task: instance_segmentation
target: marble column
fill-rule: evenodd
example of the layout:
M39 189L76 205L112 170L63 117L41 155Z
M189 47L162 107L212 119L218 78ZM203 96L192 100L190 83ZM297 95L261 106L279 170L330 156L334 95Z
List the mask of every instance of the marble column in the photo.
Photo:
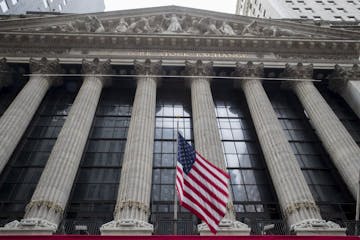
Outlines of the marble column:
M58 225L62 219L62 215L66 206L74 181L88 137L102 89L104 84L105 78L98 75L107 73L111 70L110 61L102 62L95 59L90 62L83 60L83 72L86 76L68 115L55 144L30 202L26 208L24 217L20 222L16 221L12 222L5 226L3 230L17 234L53 234L57 229Z
M321 140L323 145L329 154L334 164L343 178L355 199L357 195L358 180L360 165L359 157L360 155L360 149L341 122L314 85L312 81L294 81L288 84L297 95L305 110L309 118L312 125L315 129L316 133ZM304 66L300 63L296 66L286 65L283 76L288 77L302 79L311 79L313 74L313 69L312 65Z
M135 61L135 66L136 74L140 75L137 79L137 86L126 143L116 206L114 213L114 220L103 225L100 230L103 235L151 235L153 231L153 225L148 222L150 212L150 204L152 176L154 137L155 120L157 79L154 75L159 75L161 71L161 61L157 62L152 62L148 59L143 63Z
M212 63L204 63L199 60L196 63L186 62L185 70L188 76L192 76L190 81L192 106L192 114L195 148L198 152L208 160L220 168L226 171L226 165L216 117L215 112L215 108L212 96L209 76L213 74ZM250 230L246 224L239 222L235 220L234 208L232 203L232 199L230 197L228 204L228 211L224 219L220 222L219 235L250 235ZM211 234L207 225L204 223L197 226L201 236Z
M49 61L45 58L43 58L39 61L30 58L30 70L33 75L32 75L27 83L10 105L0 119L0 174L8 161L29 124L37 110L42 100L50 87L54 84L59 83L59 79L54 77L46 76L46 74L52 74L61 73L61 70L59 60Z
M0 90L4 87L6 87L10 85L12 81L12 73L11 68L8 66L6 58L2 58L1 60L0 58Z
M355 63L352 68L344 68L338 65L335 66L334 72L330 75L329 88L343 97L358 117L360 119L360 67Z
M303 175L300 167L273 108L263 87L261 81L264 75L263 64L255 64L249 62L246 64L237 63L236 71L232 74L245 79L235 81L236 86L240 85L245 95L246 99L259 141L270 175L277 194L282 212L291 230L298 234L336 234L345 235L345 229L342 229L336 224L322 220L319 209L315 202L310 190Z

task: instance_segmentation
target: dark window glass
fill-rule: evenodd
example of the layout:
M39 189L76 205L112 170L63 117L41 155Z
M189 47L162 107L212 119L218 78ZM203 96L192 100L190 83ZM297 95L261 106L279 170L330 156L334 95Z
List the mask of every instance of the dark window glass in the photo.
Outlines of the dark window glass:
M133 99L134 93L134 89L111 88L104 88L99 102L93 123L93 125L75 182L63 223L66 227L69 223L88 225L88 227L97 233L101 225L113 219L113 213L116 202L120 177L122 160L125 148L127 132L130 120ZM95 229L92 225L96 225Z
M354 207L354 201L345 186L346 186L331 161L330 157L326 152L305 114L301 104L292 92L284 90L280 91L274 87L274 89L270 86L268 90L269 97L276 112L283 112L278 117L282 124L284 131L288 132L287 136L290 144L297 158L299 164L316 202L320 207L323 218L336 221L342 219L352 220L354 215L341 210L347 207ZM330 211L337 209L334 213Z
M176 131L178 125L180 131L187 140L191 141L192 139L190 96L188 95L190 92L182 86L177 84L171 84L165 81L163 84L164 88L160 88L157 93L155 133L152 187L151 202L151 220L154 225L155 230L155 234L174 234L174 222L173 217L174 211L175 181L176 149L177 148L176 141L177 136ZM177 226L178 234L196 234L195 228L198 223L197 218L179 205Z
M76 93L67 91L65 85L50 89L38 109L26 132L14 152L14 153L0 176L0 224L5 224L16 219L20 219L24 216L25 207L29 202L44 168L57 137L66 119L68 112L63 109L69 109L75 97ZM6 96L8 100L12 100L11 93L6 93L0 97ZM2 107L8 102L0 100ZM0 107L0 112L6 109Z
M213 93L219 130L223 146L227 168L231 177L230 181L236 214L239 221L246 221L247 224L256 224L260 220L281 219L281 215L277 205L277 200L271 182L270 178L265 167L263 156L257 139L256 134L246 102L245 97L240 90L236 90L232 86L228 86L222 82L217 82L213 88Z

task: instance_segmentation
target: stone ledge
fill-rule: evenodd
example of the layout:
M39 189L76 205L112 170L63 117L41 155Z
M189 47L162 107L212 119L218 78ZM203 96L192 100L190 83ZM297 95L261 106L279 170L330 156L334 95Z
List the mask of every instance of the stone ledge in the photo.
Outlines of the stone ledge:
M105 224L101 226L100 231L102 236L103 235L152 235L154 229L152 224L143 221L128 219L124 219L126 220L115 220Z
M346 228L342 228L337 224L333 222L319 219L308 219L292 225L291 227L291 231L295 233L296 235L301 236L315 235L334 236L346 236Z
M246 236L250 235L250 233L251 229L245 224L238 221L228 220L222 220L219 225L219 227L218 231L216 235L229 235L229 236L233 235L242 236ZM214 235L210 230L206 223L202 223L198 225L198 232L203 236Z
M51 235L55 233L57 229L57 226L45 220L39 219L24 219L20 221L20 222L16 220L9 223L4 226L5 227L0 228L0 235Z

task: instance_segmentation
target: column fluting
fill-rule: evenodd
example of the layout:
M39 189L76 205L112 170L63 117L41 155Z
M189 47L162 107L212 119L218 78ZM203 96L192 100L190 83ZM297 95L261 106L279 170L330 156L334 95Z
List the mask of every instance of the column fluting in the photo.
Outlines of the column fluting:
M0 119L0 174L8 161L37 110L42 100L50 87L59 82L58 78L48 76L45 74L59 74L61 71L59 60L49 61L45 58L43 58L39 61L30 58L30 72L35 75L30 76L29 80L4 113Z
M353 139L331 108L314 85L312 81L294 81L289 84L301 102L309 118L312 125L315 129L317 134L321 141L348 187L354 197L356 198L358 185L358 180L360 165L359 157L360 155L360 148ZM283 76L301 79L311 79L313 74L313 69L312 65L304 66L300 63L296 66L291 66L287 64Z
M68 115L55 144L30 202L26 208L25 215L18 226L19 229L23 228L27 229L30 226L34 228L47 228L55 232L60 222L69 197L87 140L105 79L99 75L109 72L110 68L110 60L102 63L97 59L90 62L83 60L83 72L86 76Z
M192 76L190 80L192 108L192 118L194 135L195 147L198 152L208 160L213 163L218 167L226 171L226 165L219 131L215 111L215 107L212 96L209 76L213 75L212 62L208 63L204 63L199 60L196 63L186 62L185 70L188 76ZM248 234L250 230L246 225L235 220L234 208L232 202L232 197L230 197L227 209L227 213L220 224L220 234L232 234L229 232L236 232L241 235ZM203 223L199 228L200 233L205 230ZM222 223L226 223L226 227L222 227Z
M113 234L117 235L128 234L137 234L145 235L153 233L153 226L148 223L150 205L152 174L154 137L156 102L156 91L158 78L152 75L159 75L161 70L161 61L157 62L152 62L148 59L143 63L135 61L135 69L137 76L137 85L127 137L119 187L116 207L114 213L114 221L104 224L101 228L102 234Z
M245 96L261 147L268 168L278 197L282 211L290 227L294 227L298 224L302 222L316 219L321 220L319 209L316 205L310 190L303 175L300 167L292 150L269 99L262 85L260 78L263 78L263 64L256 65L251 62L244 64L238 63L234 75L241 77L249 77L249 79L238 80L235 84L240 84Z

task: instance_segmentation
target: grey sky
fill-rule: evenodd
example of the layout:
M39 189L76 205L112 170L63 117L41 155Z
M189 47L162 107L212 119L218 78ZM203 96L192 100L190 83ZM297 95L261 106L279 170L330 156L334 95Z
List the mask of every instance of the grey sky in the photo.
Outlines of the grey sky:
M218 1L210 0L105 0L105 11L121 10L126 9L142 8L159 6L174 5L203 9L222 12L230 13L235 14L236 0L222 0Z

